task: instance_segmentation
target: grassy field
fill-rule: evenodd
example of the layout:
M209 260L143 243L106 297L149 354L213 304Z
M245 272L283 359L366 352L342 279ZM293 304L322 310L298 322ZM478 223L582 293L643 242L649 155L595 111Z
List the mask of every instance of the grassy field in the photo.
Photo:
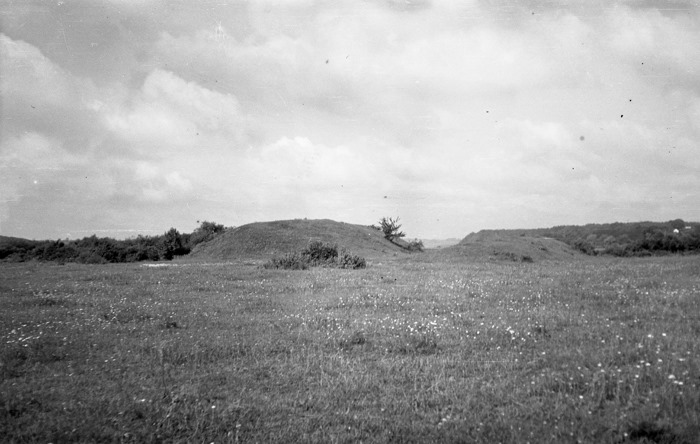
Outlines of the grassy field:
M401 442L657 442L694 443L700 435L700 263L698 256L639 259L591 259L554 263L441 262L420 255L370 263L366 270L313 269L306 271L265 270L254 264L92 265L0 264L0 441L5 442Z

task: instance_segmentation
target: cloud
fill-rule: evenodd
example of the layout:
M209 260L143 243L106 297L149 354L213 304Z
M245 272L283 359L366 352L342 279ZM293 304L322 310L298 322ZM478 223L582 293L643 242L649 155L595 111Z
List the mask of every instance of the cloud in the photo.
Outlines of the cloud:
M410 234L459 236L472 229L653 218L700 217L697 192L700 169L695 151L700 140L700 59L695 42L700 41L700 14L695 4L675 1L672 8L652 2L564 2L520 1L511 5L450 1L228 2L207 5L104 2L19 6L2 20L3 101L1 161L49 186L17 181L0 189L10 206L4 227L19 227L23 218L36 217L37 198L76 207L85 221L65 217L65 225L136 227L135 219L159 227L207 218L230 224L286 217L319 217L372 222L385 215L401 216Z
M0 33L0 56L5 61L3 70L4 74L1 81L3 97L11 97L18 101L29 102L40 104L63 106L66 101L73 101L75 91L68 75L44 56L38 49L31 45L21 41L15 41Z
M37 185L51 183L85 161L76 154L84 150L82 144L89 144L93 121L83 101L95 94L91 81L76 78L50 61L35 47L25 42L14 40L0 33L0 58L3 68L3 74L0 78L0 93L2 97L2 111L0 115L0 174L3 178L0 188L0 225L9 219L9 202L21 202L27 196L37 192Z
M688 59L687 54L697 51L695 43L700 34L692 15L671 17L663 14L661 9L652 8L648 9L634 9L627 7L618 7L608 11L603 22L602 26L610 38L611 48L615 56L636 61L645 60L665 65L666 69L678 69L682 70L692 67L696 70L700 63L697 59ZM695 18L697 18L697 9L695 9Z
M168 171L151 162L140 161L130 165L124 165L123 173L129 180L129 186L120 192L137 201L156 203L173 203L180 202L190 197L193 187L190 179L188 178L179 171ZM133 165L135 168L132 172L125 169Z
M242 129L237 100L233 96L215 92L202 87L194 82L187 82L170 72L155 69L145 80L139 93L131 100L131 104L107 115L106 120L107 126L116 136L135 143L149 143L158 142L169 145L194 145L200 133L217 133L237 139Z
M353 148L344 146L330 147L315 143L304 137L288 138L284 137L275 142L257 149L247 151L245 155L233 157L230 163L231 173L228 179L232 200L245 202L251 212L266 219L273 217L308 217L304 214L320 214L324 210L335 211L351 205L358 194L367 193L373 185L381 181L381 160L371 161L365 157L365 153Z
M19 200L24 188L30 187L33 182L39 180L36 173L46 169L57 167L47 159L53 157L55 153L50 149L52 142L45 137L33 133L18 137L2 137L0 144L0 168L3 178L0 182L0 229L2 224L8 217L8 203ZM35 159L39 159L44 165L34 165Z
M127 144L133 151L132 157L125 157L119 168L120 182L124 183L120 193L135 200L163 204L179 202L190 199L209 184L218 183L221 177L226 177L225 173L211 173L219 169L211 166L213 160L217 159L221 168L234 158L236 150L243 151L242 145L246 138L246 118L242 115L238 101L233 95L210 90L192 81L187 81L168 71L155 69L145 78L141 87L129 97L103 113L105 126L115 139ZM118 150L120 145L116 144L113 149Z
M133 97L116 92L110 85L98 89L91 81L76 77L53 63L32 45L0 35L4 71L0 85L3 97L3 111L0 123L3 131L0 140L0 170L4 179L0 190L1 230L8 226L16 228L25 222L13 219L12 214L50 212L52 207L45 202L63 202L67 206L81 204L87 207L73 214L74 219L93 219L96 214L104 214L104 206L109 202L124 202L124 197L133 200L129 205L138 208L139 202L173 203L190 196L193 189L190 180L177 164L162 166L161 158L175 154L171 147L191 143L198 134L215 133L217 138L226 139L240 130L230 118L238 112L235 99L216 95L163 71L155 71L147 78L140 93ZM150 174L144 174L144 165L153 169Z
M59 135L70 139L72 145L84 144L93 130L94 120L87 104L94 100L97 94L95 86L89 79L77 78L48 59L35 47L25 42L13 40L0 33L0 58L3 62L3 74L0 80L0 93L3 97L2 110L3 114L0 120L0 128L4 134L13 134L25 131L39 131Z

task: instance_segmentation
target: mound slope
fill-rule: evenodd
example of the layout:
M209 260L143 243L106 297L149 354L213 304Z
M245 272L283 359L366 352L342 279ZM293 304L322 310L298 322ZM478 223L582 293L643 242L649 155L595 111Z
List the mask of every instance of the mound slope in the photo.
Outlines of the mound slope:
M456 245L439 250L434 253L439 256L457 258L463 258L485 260L498 260L520 262L524 262L548 260L569 260L582 257L582 254L563 242L550 238L515 234L504 230L482 230L482 231L468 235Z
M370 258L398 254L407 254L405 250L385 239L382 232L365 226L326 220L292 220L250 223L225 232L212 240L196 246L190 254L191 257L199 259L264 259L283 254L302 250L311 241L316 240L336 244L350 253Z
M22 238L6 236L0 235L0 246L24 245L33 245L39 243L36 241Z

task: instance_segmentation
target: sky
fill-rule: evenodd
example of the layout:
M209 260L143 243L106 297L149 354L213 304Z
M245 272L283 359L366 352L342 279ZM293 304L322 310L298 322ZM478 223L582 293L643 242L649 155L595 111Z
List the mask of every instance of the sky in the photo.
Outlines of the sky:
M374 224L382 217L399 217L408 238L460 238L480 229L531 228L598 223L672 220L700 221L700 0L452 1L406 0L290 1L178 0L0 0L0 235L39 239L76 239L94 234L119 238L161 234L171 227L189 233L205 220L235 227L257 221L303 218Z

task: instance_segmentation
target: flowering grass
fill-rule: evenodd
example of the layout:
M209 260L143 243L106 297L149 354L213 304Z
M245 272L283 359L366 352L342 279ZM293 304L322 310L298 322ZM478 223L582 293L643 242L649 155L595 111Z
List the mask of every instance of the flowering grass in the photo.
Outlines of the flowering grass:
M433 262L411 257L370 264L365 270L314 269L303 271L267 270L255 264L213 264L181 263L170 266L1 264L0 277L0 442L126 441L131 442L644 442L694 443L700 434L700 264L695 257L587 260L574 262L522 263Z

